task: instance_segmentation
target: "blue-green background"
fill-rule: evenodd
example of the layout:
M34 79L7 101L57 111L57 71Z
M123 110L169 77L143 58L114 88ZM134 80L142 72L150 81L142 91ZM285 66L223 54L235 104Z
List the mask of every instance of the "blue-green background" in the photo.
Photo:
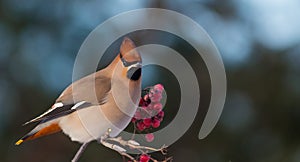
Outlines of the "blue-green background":
M46 110L54 101L59 94L72 80L72 70L74 61L81 44L90 32L98 25L109 18L125 11L146 7L166 8L177 11L190 17L202 26L212 38L219 49L226 68L228 83L228 89L225 107L219 122L212 133L203 140L198 140L197 136L205 111L205 106L208 102L207 96L203 96L203 109L198 112L196 121L189 130L182 138L169 148L169 154L174 157L174 161L213 162L235 161L254 162L300 162L300 85L300 1L296 0L156 0L149 1L143 0L114 0L110 1L90 0L81 1L77 0L0 0L0 143L0 161L7 162L31 161L38 162L52 162L69 161L75 153L79 146L61 133L26 143L17 147L13 143L33 126L21 127L21 124ZM81 162L113 162L122 161L121 157L116 153L93 142L81 158ZM176 112L177 96L172 94L178 94L178 85L174 82L167 83L164 71L160 69L159 73L152 77L147 77L147 81L154 79L153 83L163 82L167 88L169 105L166 109L166 115L165 124L171 121ZM209 80L207 76L202 78L203 94L209 95ZM170 45L185 51L186 47L175 41L169 41ZM142 41L144 36L149 38L149 34L145 33L136 38L137 42Z

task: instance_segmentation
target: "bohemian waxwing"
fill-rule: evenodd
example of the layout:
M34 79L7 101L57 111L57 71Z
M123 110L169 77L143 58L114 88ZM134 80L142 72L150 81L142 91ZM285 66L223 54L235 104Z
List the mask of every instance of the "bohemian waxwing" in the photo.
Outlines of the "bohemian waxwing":
M62 131L71 138L72 141L76 141L84 144L94 140L99 140L109 129L110 133L109 136L114 137L118 135L129 123L136 110L141 93L141 66L142 60L140 54L138 53L134 44L129 38L124 38L120 48L120 52L110 64L105 68L97 72L76 81L65 89L50 109L36 118L29 121L24 125L35 122L39 122L36 127L17 142L16 145L19 145L25 141L32 140L43 136Z

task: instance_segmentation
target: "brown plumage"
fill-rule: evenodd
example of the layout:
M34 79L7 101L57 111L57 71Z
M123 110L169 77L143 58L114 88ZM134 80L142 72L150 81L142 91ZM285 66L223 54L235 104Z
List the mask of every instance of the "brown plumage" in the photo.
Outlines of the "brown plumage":
M82 143L88 142L92 140L96 140L105 133L108 129L112 129L111 136L115 136L127 126L131 118L136 109L141 90L141 55L136 51L134 43L130 39L125 38L122 43L120 49L120 54L105 68L95 73L89 75L75 82L66 88L59 97L51 108L43 114L25 124L36 122L40 122L35 128L16 143L18 145L25 141L35 139L43 136L61 131L61 130L73 140Z

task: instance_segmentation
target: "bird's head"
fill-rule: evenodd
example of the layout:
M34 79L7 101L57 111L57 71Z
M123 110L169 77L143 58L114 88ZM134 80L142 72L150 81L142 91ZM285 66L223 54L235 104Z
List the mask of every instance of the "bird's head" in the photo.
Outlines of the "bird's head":
M123 41L120 47L120 52L119 56L121 60L124 70L126 77L131 80L139 80L141 76L142 59L141 56L137 50L135 44L130 39L126 37Z

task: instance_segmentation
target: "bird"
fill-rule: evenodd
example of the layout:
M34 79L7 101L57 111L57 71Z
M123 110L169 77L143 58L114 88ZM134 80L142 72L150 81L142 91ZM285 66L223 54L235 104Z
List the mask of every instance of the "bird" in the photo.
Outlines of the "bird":
M142 59L140 53L138 52L134 43L130 38L125 37L120 46L120 51L111 63L105 68L82 78L74 82L65 89L57 99L51 108L39 116L23 124L37 123L36 127L15 143L15 145L19 145L26 141L33 140L48 135L62 131L65 134L73 141L78 142L84 145L94 140L98 140L109 131L109 137L116 137L121 131L125 129L130 122L137 108L141 93L142 63Z

